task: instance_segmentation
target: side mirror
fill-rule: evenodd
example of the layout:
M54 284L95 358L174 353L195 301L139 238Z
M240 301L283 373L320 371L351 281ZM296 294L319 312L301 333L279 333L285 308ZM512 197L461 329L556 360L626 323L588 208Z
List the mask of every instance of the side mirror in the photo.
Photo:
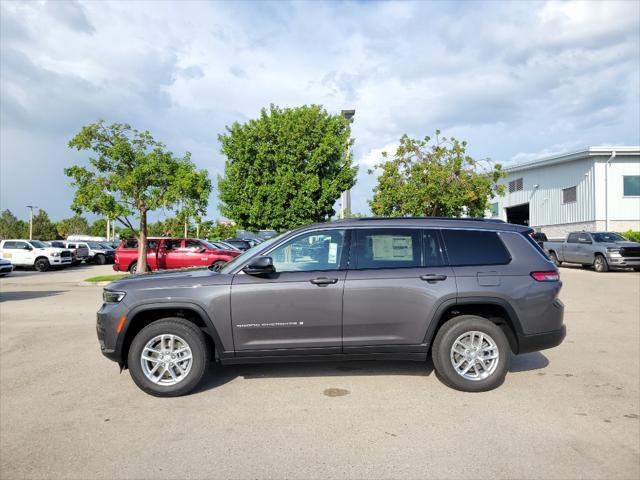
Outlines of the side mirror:
M273 261L271 257L263 256L258 256L250 261L244 268L243 270L246 274L253 275L259 275L275 273L275 268L273 265Z

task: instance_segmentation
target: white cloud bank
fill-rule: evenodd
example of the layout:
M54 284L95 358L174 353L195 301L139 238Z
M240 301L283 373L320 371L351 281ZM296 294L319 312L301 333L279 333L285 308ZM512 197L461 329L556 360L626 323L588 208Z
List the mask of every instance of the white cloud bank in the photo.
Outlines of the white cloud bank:
M128 122L141 129L148 129L177 152L192 151L194 161L214 176L224 168L216 136L229 124L255 117L261 107L274 103L284 107L318 102L334 113L344 108L356 108L354 160L362 167L352 197L355 211L365 212L375 178L365 171L379 160L380 151L396 144L403 132L420 138L440 128L445 134L468 140L471 154L507 163L529 159L534 155L597 144L640 144L640 86L640 2L456 2L330 3L202 2L1 2L0 206L23 215L24 205L35 202L57 218L67 215L72 194L61 169L86 156L67 150L66 143L81 126L97 119ZM215 191L210 214L215 215Z

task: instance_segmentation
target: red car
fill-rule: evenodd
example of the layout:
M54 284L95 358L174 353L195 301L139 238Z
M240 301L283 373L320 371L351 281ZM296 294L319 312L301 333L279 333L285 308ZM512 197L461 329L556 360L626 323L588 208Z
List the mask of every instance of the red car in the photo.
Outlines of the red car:
M149 270L170 269L207 266L217 269L241 253L236 251L222 250L217 248L205 240L186 238L147 238L147 263ZM127 239L122 241L116 250L113 269L117 271L128 271L135 274L137 268L137 239Z

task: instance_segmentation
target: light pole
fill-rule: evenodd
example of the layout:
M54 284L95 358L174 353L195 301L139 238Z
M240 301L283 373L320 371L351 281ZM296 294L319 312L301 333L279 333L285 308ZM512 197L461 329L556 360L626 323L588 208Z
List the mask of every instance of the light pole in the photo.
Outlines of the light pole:
M350 189L343 192L341 202L341 218L351 217L351 202ZM341 113L342 115L350 124L353 123L353 118L355 114L355 109L350 109L348 110L342 110ZM351 153L351 145L349 145L348 150L348 154Z
M40 207L30 205L26 206L30 211L29 230L29 240L32 240L33 230L33 210L34 208L38 208Z

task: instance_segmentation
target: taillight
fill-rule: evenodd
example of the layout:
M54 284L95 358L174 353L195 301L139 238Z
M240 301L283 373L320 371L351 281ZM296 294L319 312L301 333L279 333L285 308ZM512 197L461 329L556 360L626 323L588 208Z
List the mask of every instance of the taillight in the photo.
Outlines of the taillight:
M534 280L541 282L554 282L559 281L560 277L558 271L537 271L529 273Z

